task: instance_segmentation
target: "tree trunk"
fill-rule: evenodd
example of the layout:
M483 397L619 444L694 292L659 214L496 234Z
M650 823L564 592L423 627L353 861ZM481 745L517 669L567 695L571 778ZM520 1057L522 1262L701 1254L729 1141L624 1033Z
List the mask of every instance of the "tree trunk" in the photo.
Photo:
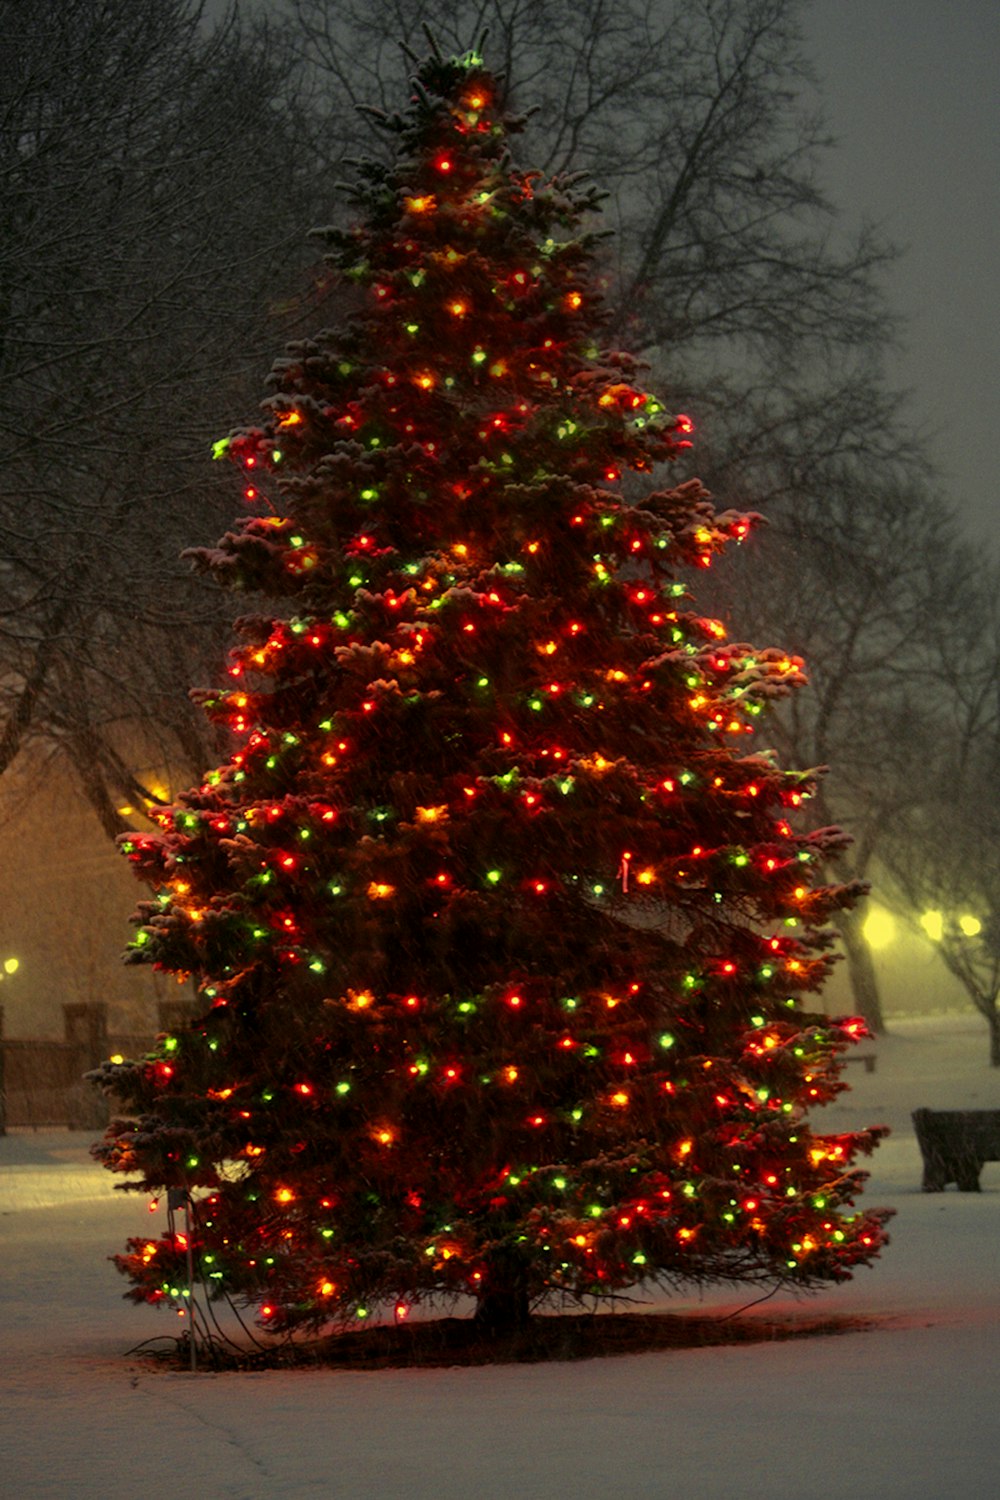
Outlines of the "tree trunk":
M989 1029L990 1053L990 1063L992 1067L1000 1068L1000 1014L994 1004L989 1011L984 1011Z
M836 925L843 942L856 1012L863 1018L873 1033L883 1034L885 1027L878 982L870 946L864 935L858 915L853 910L838 913Z
M502 1252L490 1260L485 1269L474 1320L478 1329L487 1337L500 1337L527 1327L531 1318L526 1269L516 1257Z
M500 1337L526 1328L530 1322L530 1307L526 1289L497 1287L480 1297L474 1320L477 1327L486 1337Z

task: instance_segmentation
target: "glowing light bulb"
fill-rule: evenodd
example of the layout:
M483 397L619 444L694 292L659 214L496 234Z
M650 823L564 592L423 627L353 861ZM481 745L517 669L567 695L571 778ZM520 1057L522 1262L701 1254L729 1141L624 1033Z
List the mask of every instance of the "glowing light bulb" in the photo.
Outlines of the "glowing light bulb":
M437 805L435 806L418 806L415 811L418 823L434 823L446 818L448 810L446 805Z
M888 945L893 939L895 935L895 923L891 915L882 909L875 908L867 916L863 925L863 933L870 946L874 949L881 949Z
M920 924L926 934L932 941L939 942L943 938L944 925L941 911L932 910L924 913L920 918Z

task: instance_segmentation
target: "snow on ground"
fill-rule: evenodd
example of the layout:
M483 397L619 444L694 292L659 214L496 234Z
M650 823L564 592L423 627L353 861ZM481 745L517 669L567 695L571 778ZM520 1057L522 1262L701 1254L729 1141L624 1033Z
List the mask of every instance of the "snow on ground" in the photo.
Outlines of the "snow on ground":
M16 1133L0 1140L0 1495L18 1500L310 1500L776 1500L835 1500L850 1492L892 1500L992 1500L1000 1491L996 1455L1000 1430L1000 1163L984 1168L982 1194L921 1194L919 1156L908 1117L915 1106L1000 1108L1000 1071L988 1068L985 1029L975 1016L900 1019L878 1046L877 1072L849 1067L851 1090L815 1122L829 1130L886 1122L896 1131L873 1160L867 1201L896 1207L892 1243L878 1267L803 1303L774 1298L763 1312L874 1316L873 1331L796 1341L646 1354L568 1364L370 1372L298 1371L213 1375L154 1370L127 1351L142 1339L177 1329L173 1315L121 1301L122 1282L105 1258L150 1222L143 1198L112 1193L111 1177L89 1162L85 1140L70 1132ZM657 1304L672 1311L730 1310L745 1300L729 1290Z

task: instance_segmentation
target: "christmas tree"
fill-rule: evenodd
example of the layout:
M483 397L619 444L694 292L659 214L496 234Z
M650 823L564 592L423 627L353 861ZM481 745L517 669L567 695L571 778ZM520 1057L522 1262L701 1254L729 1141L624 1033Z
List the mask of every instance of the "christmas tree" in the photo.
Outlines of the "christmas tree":
M234 744L229 759L124 844L151 897L140 905L132 958L196 983L197 1015L142 1061L104 1065L101 1078L122 1111L94 1153L133 1186L189 1205L189 1232L133 1239L117 1261L136 1300L182 1302L199 1287L251 1310L265 1330L315 1330L429 1300L469 1296L487 1333L522 1323L536 1307L608 1302L626 1289L721 1280L806 1287L847 1277L883 1245L885 1213L853 1208L864 1175L851 1164L881 1133L813 1134L805 1114L842 1090L838 1057L864 1027L806 1012L801 997L821 987L831 962L826 919L858 891L824 883L822 869L843 835L803 823L813 776L783 769L757 739L768 705L803 682L801 663L779 650L729 643L721 622L698 615L682 580L746 534L754 518L715 510L698 480L662 488L657 475L689 443L690 419L668 414L644 385L636 359L604 349L590 186L571 179L548 182L513 165L497 81L472 54L421 64L406 113L381 121L396 145L391 166L365 165L356 184L357 228L323 233L354 310L277 362L261 420L217 446L241 468L247 512L217 546L191 555L224 585L271 603L239 620L225 688L197 695Z

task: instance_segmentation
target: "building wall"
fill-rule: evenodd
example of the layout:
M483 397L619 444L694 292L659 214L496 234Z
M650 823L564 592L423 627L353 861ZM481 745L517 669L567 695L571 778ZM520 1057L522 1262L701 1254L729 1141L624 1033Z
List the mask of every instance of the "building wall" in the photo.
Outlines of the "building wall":
M0 979L0 1003L4 1006L7 1037L62 1037L64 1003L107 1002L111 1031L145 1033L155 1029L156 1000L170 997L177 988L173 982L144 968L123 965L121 956L133 932L128 919L143 891L124 857L115 849L76 790L71 778L57 770L28 767L12 778L0 778L0 973L7 958L19 960L17 971Z

